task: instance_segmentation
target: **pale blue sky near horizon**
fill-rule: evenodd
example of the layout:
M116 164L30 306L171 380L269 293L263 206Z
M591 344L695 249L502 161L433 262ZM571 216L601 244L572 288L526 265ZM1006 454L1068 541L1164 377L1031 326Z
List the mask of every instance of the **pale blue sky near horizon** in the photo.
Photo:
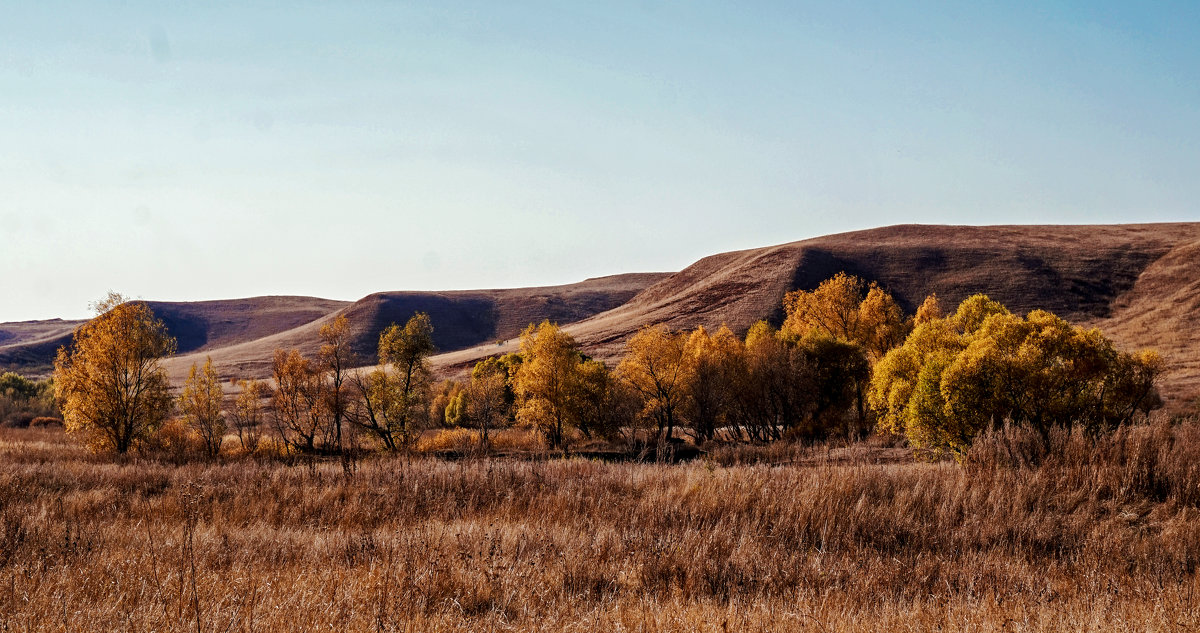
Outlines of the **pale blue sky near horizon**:
M196 300L290 293L352 300L378 290L491 288L556 284L622 272L677 270L714 253L896 223L1121 223L1200 220L1200 3L1037 2L610 2L589 4L545 2L0 2L0 321L80 317L109 289L149 300Z

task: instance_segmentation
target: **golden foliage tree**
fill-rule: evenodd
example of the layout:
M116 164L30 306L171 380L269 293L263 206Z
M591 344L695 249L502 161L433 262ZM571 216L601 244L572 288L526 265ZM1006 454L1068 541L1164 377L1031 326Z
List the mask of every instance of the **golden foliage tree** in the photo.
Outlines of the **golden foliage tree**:
M660 437L665 441L671 438L685 402L692 366L686 353L687 334L668 332L664 326L649 326L641 329L627 341L625 356L617 367L617 374L640 395L644 403L643 415L656 423Z
M829 336L859 344L870 356L872 360L878 360L889 350L902 342L907 332L903 313L891 295L883 290L875 282L868 284L861 279L841 272L822 283L813 291L796 290L785 295L784 304L786 316L782 329L786 335L802 337L813 331L821 332Z
M84 435L94 449L125 453L150 435L169 414L173 405L168 378L158 361L174 353L177 344L164 325L144 302L133 302L115 293L93 305L98 315L75 331L72 346L59 348L55 361L54 385L57 398L61 403L67 431Z
M574 413L577 427L588 439L597 436L611 438L619 436L625 428L632 427L640 411L638 396L601 361L586 359L579 365L574 398Z
M201 370L193 363L179 399L179 407L186 425L201 438L207 456L212 459L219 455L227 426L222 405L224 396L220 381L209 356Z
M876 363L905 339L910 324L906 322L902 311L891 295L883 290L874 281L869 284L859 278L842 272L827 280L811 291L796 290L785 295L784 302L786 316L782 329L783 335L802 339L813 334L820 334L857 345L863 350L871 364ZM854 385L860 424L865 423L866 411L865 400L866 378Z
M353 363L348 319L343 315L338 314L331 322L324 324L318 332L323 343L318 353L320 369L327 375L329 384L326 390L326 404L330 414L334 444L337 450L341 451L343 447L343 422L348 406L348 399L345 386L349 368Z
M469 381L463 393L465 400L465 419L473 426L479 430L481 447L486 447L489 442L488 432L498 426L507 418L508 406L506 399L509 376L506 368L495 357L478 362L474 367Z
M752 441L767 441L781 439L785 430L799 426L810 414L814 400L812 368L794 343L795 337L784 336L764 321L759 321L750 328L745 338L742 368L736 386L737 392L735 410L741 432Z
M280 437L288 446L299 451L311 453L316 450L317 440L325 435L327 430L327 409L325 401L325 383L318 368L297 350L280 350L275 351L272 364L272 374L275 384L271 400L271 414Z
M237 380L234 384L237 390L230 416L241 447L248 455L257 452L261 437L261 426L264 420L264 409L262 401L270 392L270 388L264 381L256 380Z
M402 326L394 323L381 333L378 348L379 361L386 367L365 374L358 372L354 376L358 404L354 419L358 424L375 435L388 450L411 446L429 412L431 373L428 358L435 349L432 338L433 328L429 316L424 313L417 313Z
M522 332L520 351L522 361L515 375L513 384L517 397L517 421L540 430L552 448L564 448L568 427L576 425L576 412L575 401L579 372L582 360L576 343L571 336L549 321L536 325L531 324Z
M687 397L685 403L686 416L696 438L702 441L712 440L718 429L729 426L733 414L739 377L745 373L743 362L744 349L742 343L727 326L722 326L711 336L705 328L699 327L688 336L685 348L685 356L691 367L687 375Z
M893 350L877 365L870 395L872 406L880 412L880 429L895 433L903 432L914 447L963 456L977 432L1009 421L1036 429L1046 441L1050 428L1080 425L1092 433L1129 422L1138 411L1145 412L1159 403L1154 384L1163 367L1157 353L1146 351L1133 354L1118 351L1098 330L1075 327L1047 311L1035 310L1020 318L982 294L966 299L951 317L936 318L919 325L902 346Z
M943 318L943 313L940 302L937 298L936 294L929 294L918 308L914 316L913 325L918 326L933 320Z

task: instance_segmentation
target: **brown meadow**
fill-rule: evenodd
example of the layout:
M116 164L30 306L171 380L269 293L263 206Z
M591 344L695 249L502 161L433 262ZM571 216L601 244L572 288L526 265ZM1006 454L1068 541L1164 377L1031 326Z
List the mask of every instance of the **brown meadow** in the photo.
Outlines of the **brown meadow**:
M53 429L0 430L0 627L4 631L290 631L303 630L404 631L496 630L749 631L1183 631L1200 629L1200 425L1159 422L1098 439L1058 431L1047 453L1027 433L1011 430L982 438L965 467L950 463L872 463L870 448L793 447L756 456L744 447L683 465L561 460L382 458L361 461L350 476L336 463L287 464L248 460L178 466L144 459L116 462L86 453Z

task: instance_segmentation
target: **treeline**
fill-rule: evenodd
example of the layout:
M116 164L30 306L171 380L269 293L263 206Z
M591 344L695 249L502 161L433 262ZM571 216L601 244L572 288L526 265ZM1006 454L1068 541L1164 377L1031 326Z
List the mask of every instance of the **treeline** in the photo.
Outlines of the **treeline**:
M364 369L349 349L349 323L340 316L321 328L322 347L311 359L296 350L275 351L271 381L235 380L231 404L211 363L194 367L178 398L166 398L166 377L153 363L174 345L146 306L111 296L98 317L78 331L74 348L61 350L56 365L57 388L69 430L84 433L99 447L123 452L141 446L179 446L195 438L210 457L221 453L227 434L234 433L242 451L251 454L267 446L288 454L353 453L374 446L389 451L409 450L425 430L452 427L473 429L482 449L498 429L516 427L536 430L550 449L566 450L575 436L663 447L678 441L763 442L861 436L874 431L905 438L913 448L961 457L979 431L1009 423L1030 426L1046 438L1050 428L1079 425L1095 433L1125 424L1161 404L1154 386L1163 364L1154 352L1121 353L1098 330L1078 328L1043 310L1019 317L983 295L972 296L947 315L933 295L911 317L878 285L841 273L811 291L790 292L784 299L785 318L779 329L760 321L741 337L728 328L671 331L661 326L645 327L628 340L624 354L613 367L588 357L569 334L552 323L531 324L521 335L520 351L479 361L465 380L434 382L430 365L433 325L425 313L385 329L378 342L378 366ZM97 372L116 367L124 377L104 384L134 385L137 397L92 383Z

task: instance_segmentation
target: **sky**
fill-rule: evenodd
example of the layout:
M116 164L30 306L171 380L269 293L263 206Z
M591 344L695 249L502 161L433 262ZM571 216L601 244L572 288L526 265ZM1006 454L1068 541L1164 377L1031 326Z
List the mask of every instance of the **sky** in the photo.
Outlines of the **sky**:
M622 272L679 270L705 255L890 224L1110 223L1200 220L1200 3L1026 2L431 2L0 2L0 321L86 317L89 303L111 291L151 300L194 300L292 294L351 300L381 290L494 288L557 284Z

